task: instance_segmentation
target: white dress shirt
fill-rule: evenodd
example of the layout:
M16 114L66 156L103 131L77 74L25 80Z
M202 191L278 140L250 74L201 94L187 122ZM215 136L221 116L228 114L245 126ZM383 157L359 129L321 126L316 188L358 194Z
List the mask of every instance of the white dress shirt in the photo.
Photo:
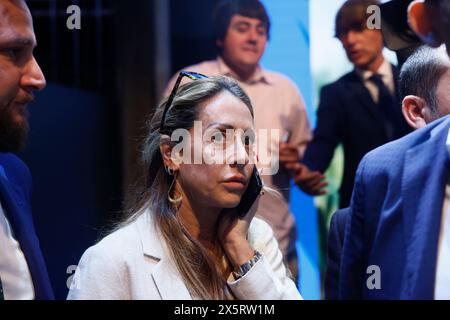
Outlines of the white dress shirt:
M448 183L446 187L446 191L442 213L440 234L438 246L438 253L435 284L435 300L450 300L450 183ZM449 132L446 147L450 154L450 130Z
M391 64L385 59L384 61L377 71L376 74L380 75L383 82L390 92L393 94L395 93L395 86L394 77ZM362 79L365 87L366 87L375 103L378 103L379 99L379 91L376 85L370 79L375 73L371 71L367 70L357 70L357 72Z
M15 239L10 225L4 213L4 210L0 202L0 276L3 288L3 292L5 300L33 300L35 296L33 284L30 272L24 255L17 240Z

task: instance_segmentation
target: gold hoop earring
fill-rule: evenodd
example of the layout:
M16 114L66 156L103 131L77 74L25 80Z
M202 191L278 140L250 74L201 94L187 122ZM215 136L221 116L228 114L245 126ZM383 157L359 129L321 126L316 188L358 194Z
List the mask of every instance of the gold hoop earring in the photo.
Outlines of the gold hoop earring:
M167 166L167 168L165 165L165 171L171 176L175 175L174 174L174 173L173 169Z
M175 175L170 186L167 193L169 202L176 206L178 206L181 202L183 198L181 194L178 198L174 198L171 196L171 192L176 180L176 179ZM172 174L173 176L173 172L172 170Z

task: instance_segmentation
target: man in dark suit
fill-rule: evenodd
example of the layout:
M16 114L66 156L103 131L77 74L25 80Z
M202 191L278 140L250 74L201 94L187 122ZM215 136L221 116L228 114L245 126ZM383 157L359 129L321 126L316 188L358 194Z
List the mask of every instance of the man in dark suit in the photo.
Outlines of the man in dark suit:
M381 147L368 154L362 161L358 169L345 236L339 290L339 298L420 299L450 299L450 229L450 186L449 182L450 152L450 116L448 115L401 139ZM441 0L413 1L408 10L409 19L412 29L428 44L435 47L444 42L450 56L450 2ZM437 98L437 105L442 109L437 116L450 112L450 73L448 69L441 77L437 88L425 87L441 96ZM410 108L406 115L411 117L413 123L420 123L419 114L425 119L427 113L413 111L422 108L418 103ZM378 286L369 282L377 277ZM418 80L423 75L418 74Z
M0 0L0 299L53 299L53 294L45 264L35 232L31 215L30 199L31 195L31 177L27 167L19 158L12 153L21 150L24 146L28 130L27 109L27 104L33 101L33 91L43 89L45 85L45 80L41 70L33 56L33 50L36 44L30 13L24 0Z
M385 59L382 52L383 48L383 38L380 30L367 28L368 20L367 8L371 5L380 5L378 0L347 0L337 13L335 25L336 36L341 42L349 59L355 65L355 70L345 75L337 81L322 88L320 96L320 103L317 113L317 124L312 142L308 146L302 162L298 169L295 181L304 192L314 195L323 194L325 185L322 174L327 169L337 146L343 143L344 153L344 172L343 179L340 189L340 207L348 206L351 196L356 169L363 156L369 151L392 140L399 138L410 131L401 113L396 84L398 76L398 70Z

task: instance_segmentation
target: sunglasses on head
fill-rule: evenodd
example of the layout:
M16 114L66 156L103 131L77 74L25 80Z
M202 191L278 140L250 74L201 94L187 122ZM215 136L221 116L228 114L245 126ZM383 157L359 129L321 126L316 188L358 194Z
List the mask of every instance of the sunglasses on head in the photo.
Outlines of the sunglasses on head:
M169 97L165 105L165 106L162 117L160 127L160 132L162 132L164 125L165 119L167 112L171 106L179 86L183 77L186 77L192 80L195 80L207 78L209 77L200 73L187 71L181 71L177 79Z

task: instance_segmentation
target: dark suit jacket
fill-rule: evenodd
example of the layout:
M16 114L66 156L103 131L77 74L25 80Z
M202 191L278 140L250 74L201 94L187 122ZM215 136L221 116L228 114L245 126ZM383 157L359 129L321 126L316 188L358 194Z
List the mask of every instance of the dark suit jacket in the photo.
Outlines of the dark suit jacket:
M450 116L446 116L403 138L376 149L363 158L357 172L354 191L352 198L350 218L347 225L342 258L339 290L341 299L434 299L434 292L438 242L445 189L449 176L450 158L445 144L450 126ZM381 275L381 289L369 289L366 284L369 276L367 268L374 265L379 266Z
M342 183L340 189L340 208L347 207L351 197L356 169L363 156L371 150L390 141L388 137L382 108L376 105L360 78L354 71L345 75L335 82L322 88L320 96L320 102L317 114L317 123L312 141L308 146L302 161L311 169L323 172L327 169L337 146L342 142L344 150L344 171ZM411 131L402 115L400 101L397 107L392 111L395 122L395 130L394 139L399 138ZM393 66L394 79L397 84L398 70Z
M35 297L37 300L54 298L44 259L40 248L38 239L36 235L32 219L30 202L31 198L31 176L27 167L19 158L12 154L8 153L0 153L0 200L6 216L14 232L16 239L19 243L27 262L31 274L35 292Z
M334 213L331 220L329 233L328 236L327 259L327 267L325 279L325 299L330 300L335 300L339 298L339 281L341 261L342 252L345 234L345 229L350 213L350 208L346 208L338 210Z

